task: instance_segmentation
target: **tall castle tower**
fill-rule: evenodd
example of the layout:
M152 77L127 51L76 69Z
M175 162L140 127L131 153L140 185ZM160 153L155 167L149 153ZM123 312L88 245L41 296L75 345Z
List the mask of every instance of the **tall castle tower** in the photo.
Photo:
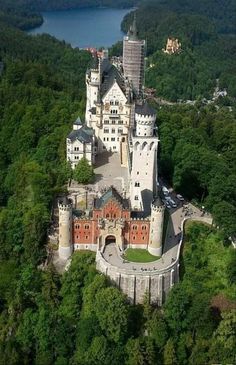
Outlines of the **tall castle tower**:
M93 63L91 69L87 71L86 76L86 87L87 91L86 100L86 112L85 119L87 123L88 126L91 127L90 122L90 116L92 109L95 105L95 104L98 100L99 91L100 83L100 74L99 61L97 55L95 55L93 61Z
M154 127L156 119L156 112L146 103L136 106L135 113L135 128L133 132L132 141L133 147L130 180L130 197L132 209L137 210L142 210L150 213L150 208L153 198L156 194L157 184L157 150L159 141L157 137L154 133Z
M123 67L124 75L132 84L134 92L137 98L142 95L142 90L144 82L145 54L145 40L139 40L136 25L136 18L134 18L133 26L131 26L127 36L124 37L123 42Z
M162 202L160 198L158 197L152 202L151 207L151 214L150 231L149 240L148 251L153 255L157 256L161 256L162 254L162 241L163 231L164 215L165 207Z
M59 257L63 259L68 259L71 255L73 250L72 239L72 205L71 201L67 198L65 197L58 201L59 215Z

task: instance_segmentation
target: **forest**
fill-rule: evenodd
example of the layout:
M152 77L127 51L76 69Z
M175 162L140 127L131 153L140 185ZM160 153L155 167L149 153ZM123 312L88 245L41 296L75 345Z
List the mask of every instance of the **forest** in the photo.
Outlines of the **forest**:
M151 307L146 298L143 306L131 306L120 292L102 275L95 270L94 253L74 253L69 270L62 275L57 274L52 264L45 268L47 231L50 224L52 203L56 196L63 191L70 172L65 162L65 138L78 114L83 118L85 106L85 73L91 58L89 53L76 49L47 35L31 37L12 26L5 14L0 23L0 60L3 65L0 72L0 365L96 365L112 364L139 365L199 365L217 363L236 364L236 252L229 243L228 236L235 233L236 219L235 197L236 115L234 100L219 99L217 104L206 105L199 100L194 106L180 105L158 107L158 130L161 141L159 158L161 173L180 192L213 213L216 228L194 223L185 225L185 239L181 260L181 282L174 287L163 308Z
M158 96L175 102L180 99L189 100L195 100L199 98L211 99L216 85L217 78L221 89L226 88L229 96L236 98L236 68L235 64L236 48L235 26L236 22L236 7L234 1L224 1L220 2L212 0L206 1L185 1L173 0L171 1L150 1L142 2L136 12L137 18L137 25L140 37L147 40L147 58L146 86L155 88ZM172 55L163 54L162 49L166 47L167 37L178 38L182 45L180 53ZM122 25L122 30L127 31L134 15L130 13L125 16ZM116 54L121 52L121 47L116 46L111 49Z

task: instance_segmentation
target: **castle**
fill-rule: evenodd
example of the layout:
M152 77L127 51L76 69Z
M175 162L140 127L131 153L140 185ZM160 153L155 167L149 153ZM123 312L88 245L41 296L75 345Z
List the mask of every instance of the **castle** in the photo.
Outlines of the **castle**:
M104 150L119 154L120 164L128 169L128 189L124 192L120 192L112 186L103 194L99 194L94 200L92 209L86 214L74 210L72 202L66 197L59 200L59 256L64 259L68 259L74 250L91 250L101 254L107 245L114 244L119 252L123 252L127 247L148 249L150 253L156 256L162 256L162 243L164 212L165 208L159 195L158 188L157 153L159 140L157 133L155 110L143 99L145 50L145 40L139 40L135 20L123 42L123 63L115 66L109 59L107 50L103 51L100 57L94 56L92 65L86 74L87 100L85 118L85 124L79 118L75 121L72 132L68 135L66 143L67 153L67 160L74 169L79 161L84 156L92 165Z
M181 52L181 44L177 38L172 38L172 37L167 39L166 48L161 50L163 51L163 52L170 55L173 54Z

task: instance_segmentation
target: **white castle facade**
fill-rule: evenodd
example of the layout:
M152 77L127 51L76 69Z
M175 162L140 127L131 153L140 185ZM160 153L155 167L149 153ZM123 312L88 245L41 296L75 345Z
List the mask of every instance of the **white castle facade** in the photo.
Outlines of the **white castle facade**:
M162 304L163 299L170 289L174 282L178 281L178 264L174 263L166 269L159 271L154 268L152 273L146 274L134 267L130 270L122 267L118 268L110 263L105 258L106 247L111 243L115 244L119 256L123 253L126 248L138 248L147 249L154 256L163 256L163 225L165 208L159 196L158 187L157 151L159 142L156 124L156 111L143 99L145 40L138 40L135 22L123 42L123 62L114 64L109 60L107 50L103 51L100 57L94 57L93 64L86 74L87 101L86 105L85 124L78 118L73 125L73 129L67 138L67 160L74 170L81 158L85 157L93 165L99 155L106 151L119 154L121 166L127 167L128 173L128 190L124 198L114 187L110 187L104 194L94 199L93 209L87 215L77 216L69 199L65 198L59 201L59 256L63 259L68 259L74 250L91 250L96 251L97 269L110 277L125 294L135 303L141 303L145 292L149 292L151 302Z
M67 159L74 169L81 157L86 157L90 164L95 163L96 155L105 151L116 152L120 154L121 164L127 167L129 172L130 199L132 210L150 210L151 203L157 192L157 159L158 139L156 125L156 112L142 99L142 92L144 85L144 72L145 40L138 40L135 21L123 42L123 65L118 68L111 63L108 58L108 53L105 49L100 58L94 57L92 66L86 73L87 100L86 105L85 122L83 126L79 119L74 123L73 130L67 138Z

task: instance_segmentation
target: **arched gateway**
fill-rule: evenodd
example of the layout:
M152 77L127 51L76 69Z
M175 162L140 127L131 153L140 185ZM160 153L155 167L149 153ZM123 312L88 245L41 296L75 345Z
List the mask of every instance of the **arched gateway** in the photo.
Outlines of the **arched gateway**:
M116 237L113 235L108 235L105 239L105 245L110 245L108 244L116 243Z

